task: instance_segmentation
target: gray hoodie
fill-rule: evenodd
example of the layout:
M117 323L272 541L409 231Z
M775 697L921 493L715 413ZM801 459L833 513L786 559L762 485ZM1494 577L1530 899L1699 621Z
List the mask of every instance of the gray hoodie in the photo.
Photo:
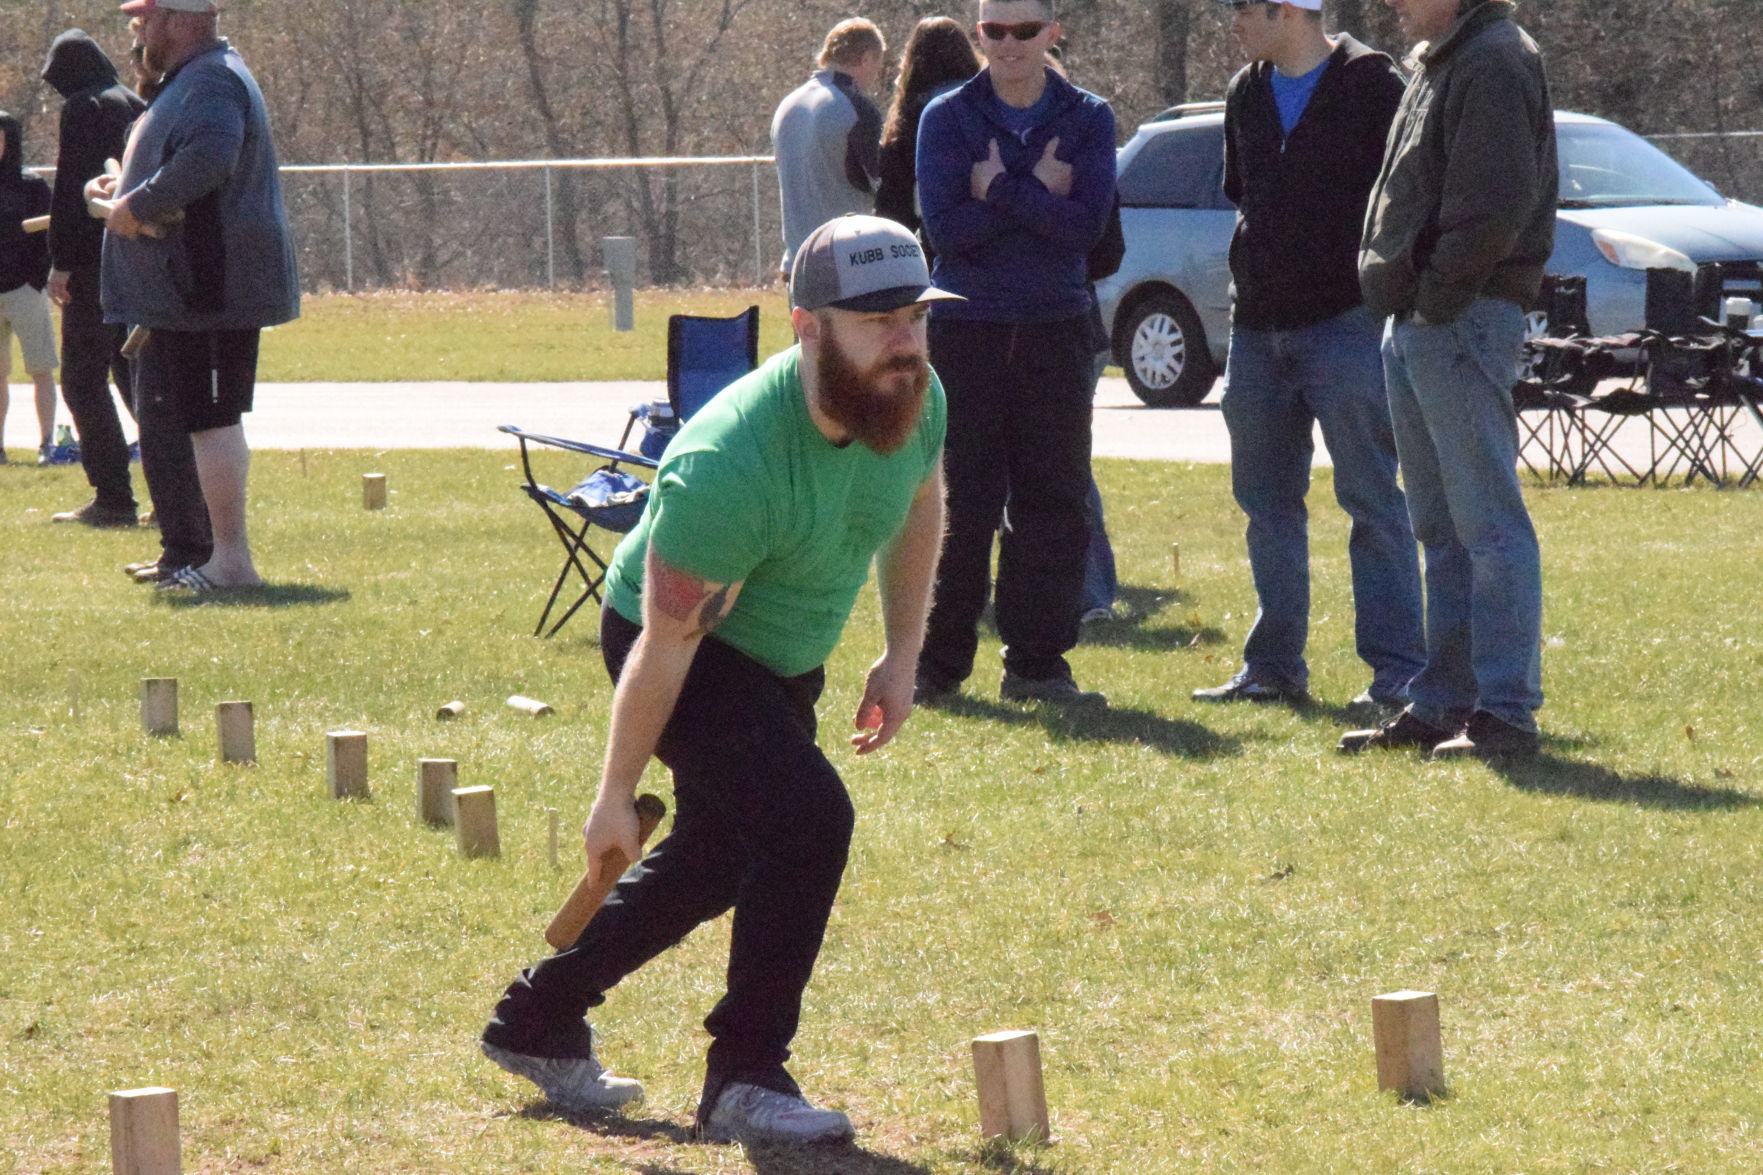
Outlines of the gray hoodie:
M238 53L222 39L173 71L130 133L118 189L139 221L167 226L164 237L126 239L107 232L103 245L101 295L106 321L185 331L253 329L290 321L299 315L299 293L293 248L280 189L276 157L262 94Z

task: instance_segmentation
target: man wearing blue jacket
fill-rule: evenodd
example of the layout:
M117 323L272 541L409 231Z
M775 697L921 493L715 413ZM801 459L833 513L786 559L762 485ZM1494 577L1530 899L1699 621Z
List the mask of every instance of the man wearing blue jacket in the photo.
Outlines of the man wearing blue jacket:
M144 469L164 548L152 574L194 593L260 584L246 536L245 509L249 453L240 421L252 404L260 329L297 318L300 303L295 264L264 99L237 50L216 34L216 10L210 0L127 0L121 11L140 18L145 66L162 75L161 87L131 131L120 178L94 180L93 194L118 198L107 220L101 263L101 297L106 321L142 326L150 335L137 360L135 382Z
M937 254L934 282L967 301L941 303L931 311L930 358L945 386L949 408L945 457L949 522L918 678L920 701L950 697L972 671L989 584L992 536L1003 522L994 603L996 622L1005 647L1001 695L1007 700L1102 704L1102 695L1079 689L1065 656L1078 642L1081 580L1088 533L1084 510L1090 457L1094 340L1085 262L1107 226L1115 189L1115 122L1107 102L1068 83L1045 64L1046 51L1063 35L1050 0L982 0L977 28L988 69L927 106L920 125L917 162L924 227Z

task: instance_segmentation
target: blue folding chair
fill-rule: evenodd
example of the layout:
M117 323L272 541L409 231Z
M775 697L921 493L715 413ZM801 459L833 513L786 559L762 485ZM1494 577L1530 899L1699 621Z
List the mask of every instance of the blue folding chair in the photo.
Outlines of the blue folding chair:
M542 509L566 555L554 582L533 635L554 636L590 597L599 602L608 562L591 544L595 528L617 536L627 533L641 520L650 484L626 467L653 471L678 428L723 388L755 368L758 357L758 306L728 319L676 314L668 320L667 401L634 405L616 448L531 432L509 424L498 428L519 440L525 482L519 488ZM560 491L538 480L531 462L534 444L587 456L604 462L568 490ZM547 631L547 623L572 575L582 584L581 592ZM642 430L634 449L629 445L639 424Z

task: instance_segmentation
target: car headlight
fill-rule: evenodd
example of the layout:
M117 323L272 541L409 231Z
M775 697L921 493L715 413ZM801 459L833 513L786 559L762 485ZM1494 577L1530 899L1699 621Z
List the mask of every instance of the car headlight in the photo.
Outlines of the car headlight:
M1622 268L1643 270L1654 269L1668 269L1692 273L1698 268L1686 254L1638 235L1610 228L1600 228L1592 231L1591 239L1602 255L1612 264Z

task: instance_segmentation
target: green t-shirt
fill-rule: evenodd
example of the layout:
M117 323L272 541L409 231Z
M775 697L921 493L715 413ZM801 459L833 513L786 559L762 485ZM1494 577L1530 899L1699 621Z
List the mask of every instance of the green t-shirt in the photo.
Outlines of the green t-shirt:
M943 443L946 413L943 388L933 373L917 431L899 451L884 457L858 442L836 447L819 432L809 414L799 376L800 347L791 347L721 392L685 424L667 448L642 518L613 554L606 582L606 602L629 620L640 623L644 560L650 543L667 564L712 583L745 583L730 613L714 634L784 677L805 673L824 663L836 644L877 551L899 531L918 488L931 473Z

